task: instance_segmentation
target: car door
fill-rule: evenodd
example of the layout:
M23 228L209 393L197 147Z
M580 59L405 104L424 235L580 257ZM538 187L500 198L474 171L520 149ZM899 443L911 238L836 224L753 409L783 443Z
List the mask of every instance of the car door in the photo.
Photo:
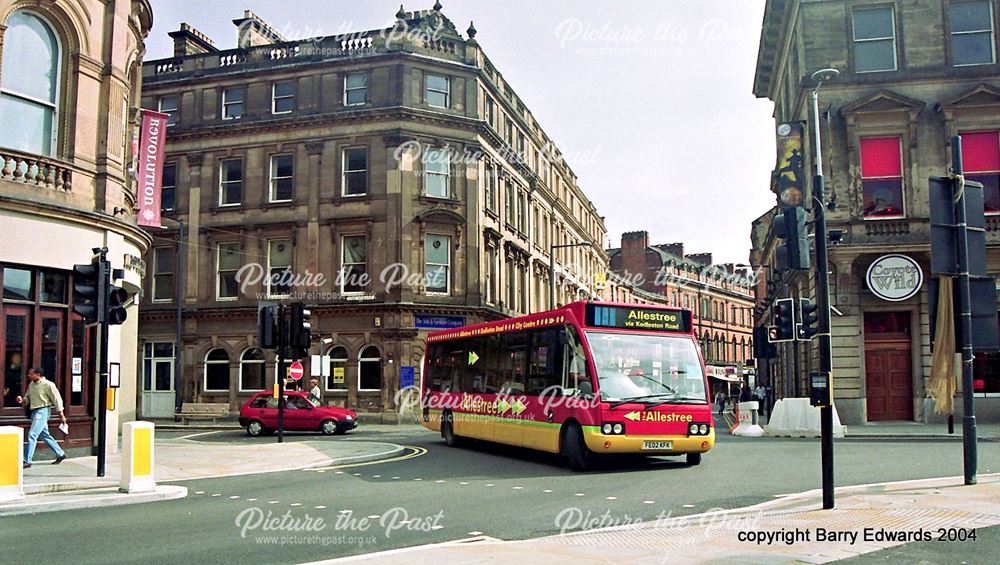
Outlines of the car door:
M285 428L289 430L313 430L318 429L319 422L315 420L314 406L304 397L299 395L289 395L286 402L286 408L284 416L284 420Z

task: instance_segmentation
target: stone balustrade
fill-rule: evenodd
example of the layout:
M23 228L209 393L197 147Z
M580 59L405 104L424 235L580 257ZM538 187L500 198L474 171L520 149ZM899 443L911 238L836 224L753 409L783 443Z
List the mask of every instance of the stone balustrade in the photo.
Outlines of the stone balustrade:
M54 159L22 153L6 149L0 148L0 180L10 181L68 192L72 191L72 170L70 166Z

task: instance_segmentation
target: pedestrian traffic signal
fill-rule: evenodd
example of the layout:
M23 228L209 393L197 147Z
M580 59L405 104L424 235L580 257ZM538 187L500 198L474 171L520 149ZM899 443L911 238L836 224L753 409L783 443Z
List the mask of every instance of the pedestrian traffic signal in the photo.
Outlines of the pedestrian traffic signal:
M778 269L810 270L809 244L807 237L805 215L805 210L801 207L785 208L778 212L774 219L774 232L777 238L783 240L776 249L776 260Z
M103 288L106 277L105 273L106 265L99 255L94 257L90 264L76 264L73 268L73 311L82 317L86 324L98 322L103 322L105 293Z
M818 322L818 305L807 298L799 298L800 322L798 325L798 340L807 341L811 340L813 336L817 334L818 330L817 326Z
M795 301L794 297L776 300L773 309L774 333L769 340L772 343L792 341L796 339L796 330Z

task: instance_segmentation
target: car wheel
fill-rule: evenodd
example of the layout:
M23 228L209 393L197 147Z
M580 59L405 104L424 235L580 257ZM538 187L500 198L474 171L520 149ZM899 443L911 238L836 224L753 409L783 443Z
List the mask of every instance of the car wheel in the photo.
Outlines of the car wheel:
M336 421L332 420L324 420L321 425L321 430L324 435L332 435L338 432L338 428Z
M253 437L257 437L265 433L265 429L261 421L257 420L251 420L246 427L247 434Z
M453 414L449 412L444 415L441 430L441 434L444 441L447 446L454 447L459 444L458 436L455 435L453 427Z
M592 466L594 455L586 445L581 428L575 424L571 424L565 433L561 447L562 454L570 468L575 471L586 471Z
M702 453L690 453L686 454L686 463L692 466L699 465L701 461L702 457Z

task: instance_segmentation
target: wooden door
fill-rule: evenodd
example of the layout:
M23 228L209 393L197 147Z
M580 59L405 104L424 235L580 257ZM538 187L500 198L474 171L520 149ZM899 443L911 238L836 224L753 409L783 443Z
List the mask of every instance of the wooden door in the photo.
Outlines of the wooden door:
M865 351L866 383L867 391L867 421L913 420L912 370L909 341L885 342L866 342Z

